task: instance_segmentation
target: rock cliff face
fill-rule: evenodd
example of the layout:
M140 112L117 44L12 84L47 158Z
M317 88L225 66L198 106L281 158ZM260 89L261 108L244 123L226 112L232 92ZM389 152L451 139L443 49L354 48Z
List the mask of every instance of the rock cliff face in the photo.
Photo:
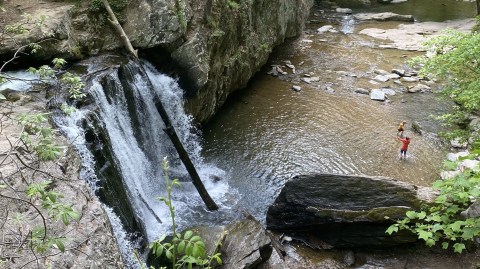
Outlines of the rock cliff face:
M181 0L130 0L118 15L121 22L134 47L140 50L149 49L146 58L155 57L155 54L164 54L183 71L181 79L188 81L185 86L188 98L187 108L198 121L204 122L210 118L225 101L230 93L245 86L251 76L265 64L272 49L286 39L300 34L314 0L257 0L241 1L229 0L221 1L211 0L203 1ZM44 60L59 56L69 59L77 59L121 48L121 42L107 21L101 10L95 14L98 7L93 6L91 1L73 2L61 2L50 0L19 0L14 3L7 2L2 5L6 11L0 17L7 24L25 21L18 14L30 13L35 20L44 15L49 16L41 31L37 28L16 38L17 42L4 42L0 48L0 57L4 58L8 55L12 55L19 45L42 40L43 49L35 57ZM113 7L124 0L110 0Z

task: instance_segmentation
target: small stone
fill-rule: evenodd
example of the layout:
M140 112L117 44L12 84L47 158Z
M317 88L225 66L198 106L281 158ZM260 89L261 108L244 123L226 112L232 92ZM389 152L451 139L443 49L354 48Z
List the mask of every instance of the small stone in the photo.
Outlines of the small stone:
M386 71L381 69L378 69L374 70L374 73L380 75L386 75L390 74Z
M353 91L360 94L363 94L368 95L370 93L367 89L361 88L357 88Z
M392 69L392 73L395 74L396 74L402 77L405 75L405 70L401 69Z
M396 79L400 78L400 75L396 74L388 74L384 76L388 77L390 79Z
M330 31L334 29L335 28L331 25L326 25L324 26L323 26L317 29L317 34L322 34Z
M380 82L387 82L389 79L387 76L383 75L378 75L373 79Z
M371 100L381 101L385 101L385 93L382 91L378 89L373 89L370 94L370 95Z
M335 91L332 87L328 86L327 87L326 85L325 90L327 93L333 93L331 94L335 93Z
M413 87L409 88L408 87L408 91L409 93L426 92L431 91L431 88L429 86L421 84L419 84Z
M382 88L381 91L383 91L386 95L390 95L392 96L396 94L395 90L388 88Z
M292 90L296 91L297 92L301 91L303 89L299 86L297 85L293 85L295 86L292 86Z
M409 82L416 82L420 80L419 78L415 77L410 77L404 76L406 77L402 77L402 81Z
M450 141L452 147L455 148L466 148L467 146L467 142L460 142L460 138L454 138L454 139Z
M336 12L339 13L348 14L352 14L352 10L348 8L336 8Z

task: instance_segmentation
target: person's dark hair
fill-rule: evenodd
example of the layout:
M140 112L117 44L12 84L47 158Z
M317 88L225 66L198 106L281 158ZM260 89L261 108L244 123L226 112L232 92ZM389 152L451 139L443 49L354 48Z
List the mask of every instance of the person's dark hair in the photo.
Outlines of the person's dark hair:
M410 140L410 137L406 137L407 140Z

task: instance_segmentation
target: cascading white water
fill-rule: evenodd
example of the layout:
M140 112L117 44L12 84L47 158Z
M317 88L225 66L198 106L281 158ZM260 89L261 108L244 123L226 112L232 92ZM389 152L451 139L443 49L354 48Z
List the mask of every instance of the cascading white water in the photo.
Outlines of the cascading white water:
M160 196L165 196L162 160L166 155L171 163L169 173L182 177L188 177L185 169L178 159L176 152L164 131L165 126L155 106L156 97L161 100L170 117L172 123L198 171L209 193L221 208L219 212L214 213L206 211L202 201L191 182L182 182L183 189L173 189L176 220L180 229L193 225L226 222L218 218L223 218L230 205L235 203L235 199L225 200L224 194L231 193L225 180L220 182L213 182L212 176L224 178L226 173L216 167L203 163L201 156L200 139L192 127L192 118L185 114L183 107L183 92L174 79L159 73L148 63L143 63L146 75L133 63L128 63L123 69L131 79L122 81L117 71L109 71L90 81L88 90L95 104L79 110L67 117L56 118L57 124L79 151L85 166L81 175L90 181L92 187L96 187L95 160L86 145L85 131L81 126L86 116L94 110L100 119L108 135L113 158L120 171L124 187L138 223L143 227L146 239L150 242L164 233L168 233L170 228L170 216L166 206L156 199ZM105 75L110 84L107 90L101 80ZM147 75L153 85L153 90L146 81ZM118 221L111 221L117 224L115 229L119 229ZM110 210L109 217L114 215ZM117 231L117 236L123 233Z

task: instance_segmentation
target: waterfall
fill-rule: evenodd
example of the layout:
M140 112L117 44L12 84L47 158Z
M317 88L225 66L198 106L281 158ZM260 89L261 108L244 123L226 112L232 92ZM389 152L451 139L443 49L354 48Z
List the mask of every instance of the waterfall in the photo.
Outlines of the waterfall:
M130 226L127 230L140 230L149 243L164 233L168 233L171 226L169 213L166 206L156 199L160 196L166 196L162 160L166 155L170 161L169 178L179 178L182 183L182 189L173 189L173 196L177 223L181 229L191 225L222 223L226 222L225 216L235 202L231 195L234 191L228 188L227 180L214 182L213 178L226 178L226 173L213 165L205 164L201 156L200 136L192 125L192 117L186 114L183 107L183 92L175 79L159 73L149 62L142 62L143 69L132 61L117 68L102 68L89 65L89 73L96 73L86 83L91 102L68 116L57 116L55 120L60 129L77 149L83 161L82 178L86 179L92 187L112 210L109 214L111 221L113 215L119 214L124 225ZM161 100L171 119L172 123L198 171L207 190L221 208L218 212L208 212L190 180L188 174L179 159L175 149L163 130L165 126L155 106L157 99ZM149 87L148 78L153 86ZM228 198L223 197L229 192Z

